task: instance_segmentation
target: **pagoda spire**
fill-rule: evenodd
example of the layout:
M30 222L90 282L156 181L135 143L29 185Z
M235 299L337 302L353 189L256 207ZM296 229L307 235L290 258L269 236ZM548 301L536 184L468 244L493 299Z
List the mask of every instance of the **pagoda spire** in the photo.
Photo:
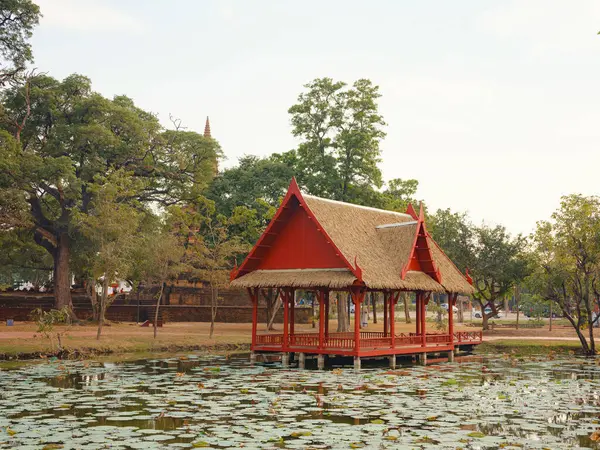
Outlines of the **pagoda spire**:
M209 118L207 115L204 132L204 137L211 138L211 132Z

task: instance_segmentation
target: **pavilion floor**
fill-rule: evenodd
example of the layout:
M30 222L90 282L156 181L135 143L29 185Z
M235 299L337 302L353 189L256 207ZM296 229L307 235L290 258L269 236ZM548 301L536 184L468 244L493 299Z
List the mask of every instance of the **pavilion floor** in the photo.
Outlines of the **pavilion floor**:
M353 332L340 333L330 333L320 339L319 333L295 333L287 336L287 341L284 346L284 337L283 333L257 334L252 350L256 352L293 352L311 354L326 354L364 356L379 356L403 354L412 354L447 351L451 350L458 346L472 346L482 343L482 331L458 331L453 333L453 337L446 333L428 333L424 336L414 333L396 333L394 337L382 332L361 332L357 351Z

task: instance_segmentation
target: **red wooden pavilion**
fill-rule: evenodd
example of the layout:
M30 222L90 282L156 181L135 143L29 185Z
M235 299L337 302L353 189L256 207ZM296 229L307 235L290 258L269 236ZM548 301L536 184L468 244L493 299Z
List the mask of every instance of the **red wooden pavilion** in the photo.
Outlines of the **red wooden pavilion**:
M427 230L422 207L418 215L410 204L405 214L330 200L302 194L294 178L282 203L265 231L242 264L231 272L231 286L247 288L253 305L252 353L283 353L282 362L287 365L290 353L298 353L301 366L306 355L318 355L319 368L324 366L324 355L354 356L355 367L360 368L360 357L390 356L390 365L395 366L396 355L417 354L425 362L427 353L447 352L451 360L456 346L475 345L482 342L481 332L454 332L453 314L449 314L448 332L429 334L426 330L426 307L432 292L448 294L450 311L459 293L473 293L468 275L463 275L433 240ZM283 303L283 331L279 333L258 332L257 315L260 289L276 288ZM296 289L314 291L319 305L319 331L311 333L294 333L294 293ZM348 291L355 306L354 332L335 333L328 330L331 291ZM360 332L361 305L369 291L383 292L384 301L384 332ZM417 316L415 333L396 333L394 313L399 294L404 291L416 292Z

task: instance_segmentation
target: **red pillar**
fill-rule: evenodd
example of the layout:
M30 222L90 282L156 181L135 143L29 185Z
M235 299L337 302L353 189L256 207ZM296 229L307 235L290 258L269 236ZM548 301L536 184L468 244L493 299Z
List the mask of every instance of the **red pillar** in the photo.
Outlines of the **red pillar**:
M388 337L388 293L384 292L383 294L384 298L383 319L384 325L384 329L383 334L384 332L384 337Z
M324 349L325 331L325 298L324 291L317 291L317 296L319 303L319 343L318 345L320 349Z
M290 290L289 297L290 309L289 313L290 315L289 319L290 323L290 335L292 336L294 335L295 327L295 292L294 290Z
M416 308L416 335L420 335L421 334L420 329L421 331L421 297L419 292L416 292L416 304L415 302Z
M390 322L391 347L391 348L395 350L395 304L398 297L399 293L395 296L392 292L389 296L388 301L390 312L389 310Z
M289 338L288 334L289 314L289 292L284 290L282 293L282 297L284 309L283 320L284 321L283 326L283 342L282 349L287 352L289 342L288 338Z
M357 357L359 355L360 345L360 319L361 297L360 299L361 293L356 290L351 292L352 299L355 306L354 329L354 337L355 343L354 350Z
M258 288L253 289L248 289L249 295L250 295L253 307L252 316L252 323L251 350L254 350L256 343L257 330L258 314Z
M421 292L420 297L421 295L421 332L422 346L425 347L426 345L426 306L425 297L424 293Z
M328 290L324 292L325 310L325 317L324 330L325 338L329 338L329 321L330 303L329 292Z
M454 342L454 335L453 312L453 308L456 302L457 296L457 294L449 294L448 311L449 316L448 321L449 342L452 346Z

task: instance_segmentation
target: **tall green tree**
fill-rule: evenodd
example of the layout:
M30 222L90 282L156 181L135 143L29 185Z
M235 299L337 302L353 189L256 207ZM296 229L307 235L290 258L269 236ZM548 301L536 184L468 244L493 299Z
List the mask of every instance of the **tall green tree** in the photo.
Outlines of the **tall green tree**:
M599 320L600 298L600 198L595 196L570 195L562 197L560 208L553 213L550 220L538 222L533 238L533 272L529 280L530 287L544 299L554 302L560 309L578 335L584 353L591 355L596 354L594 327Z
M476 291L474 296L481 308L483 321L483 329L488 329L488 322L490 318L496 316L503 307L504 297L513 290L514 286L526 278L529 273L529 266L526 253L527 247L526 239L520 235L512 237L503 226L491 227L484 225L474 229L473 255L470 267L472 274ZM491 312L484 312L488 307Z
M53 258L56 308L71 305L70 284L72 243L80 231L73 221L73 212L88 213L94 200L95 186L106 182L105 177L121 170L127 172L135 182L136 190L114 200L132 205L168 205L194 198L213 179L221 152L217 142L196 133L180 130L165 130L154 115L136 107L131 99L123 96L108 99L93 91L89 78L73 74L62 81L41 75L29 79L25 85L2 92L3 109L0 118L4 130L0 137L0 197L6 194L19 199L19 204L25 204L30 224L29 229L36 243L46 249Z
M467 268L473 268L474 262L475 238L481 234L477 234L475 228L468 218L466 213L453 212L449 209L438 209L435 213L429 216L428 225L428 229L434 239L459 269L464 273Z
M33 60L31 46L28 40L31 38L33 29L38 23L41 15L39 7L30 0L2 0L0 3L0 86L4 85L11 80L15 80L26 68L26 64Z
M312 194L341 201L354 202L366 190L382 187L382 177L378 164L380 160L380 142L385 136L383 129L385 123L379 111L377 100L380 96L379 88L366 79L357 80L350 88L343 82L335 82L329 78L319 78L305 85L306 91L299 95L297 103L289 109L294 136L302 139L298 149L287 157L297 161L298 181Z

